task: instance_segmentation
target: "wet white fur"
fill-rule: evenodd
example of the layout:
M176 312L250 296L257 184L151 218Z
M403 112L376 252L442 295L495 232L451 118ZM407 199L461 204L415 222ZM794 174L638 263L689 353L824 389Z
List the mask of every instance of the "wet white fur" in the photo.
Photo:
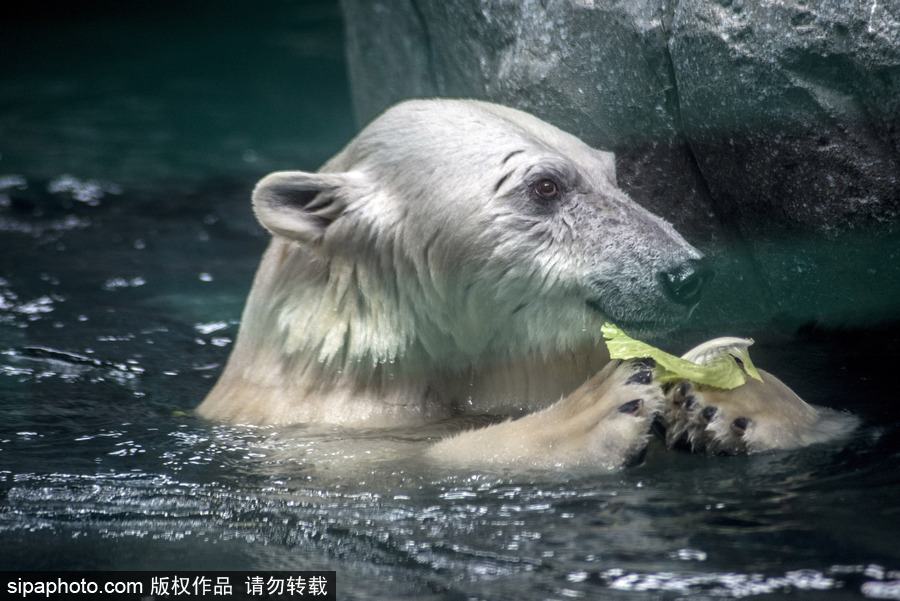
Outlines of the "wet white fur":
M592 379L609 361L599 330L604 321L666 327L685 319L691 308L673 303L660 292L659 272L701 256L670 225L633 203L616 185L613 157L525 113L482 102L438 100L404 102L379 117L316 173L278 171L261 180L253 194L255 214L274 235L256 274L233 352L220 379L199 408L199 414L212 420L254 424L328 423L367 426L413 425L460 415L491 414L517 418L448 439L431 449L433 459L458 464L484 463L539 467L570 465L619 466L644 448L650 421L662 402L657 386L624 384L633 366L610 367ZM564 204L544 206L534 197L532 182L550 176L565 184ZM753 414L763 444L778 446L782 429L766 426L769 411L763 402ZM802 406L794 418L785 405L774 420L803 429L809 421ZM641 397L640 411L622 412L621 406ZM776 397L790 398L789 390L773 384Z

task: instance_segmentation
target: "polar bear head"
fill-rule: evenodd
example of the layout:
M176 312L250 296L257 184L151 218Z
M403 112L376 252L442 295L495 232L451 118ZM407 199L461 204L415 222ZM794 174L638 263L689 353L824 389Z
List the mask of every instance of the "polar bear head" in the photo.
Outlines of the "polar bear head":
M616 185L614 155L591 148L580 140L526 113L484 102L453 100L424 100L401 103L380 116L317 173L277 172L265 177L254 190L253 203L259 221L286 245L277 258L270 255L265 287L259 300L270 314L266 325L251 325L282 344L285 353L314 353L321 362L384 362L417 355L450 367L493 356L526 352L555 353L599 338L599 325L608 320L633 331L660 331L681 322L697 303L703 283L709 276L701 255L666 222L635 204Z

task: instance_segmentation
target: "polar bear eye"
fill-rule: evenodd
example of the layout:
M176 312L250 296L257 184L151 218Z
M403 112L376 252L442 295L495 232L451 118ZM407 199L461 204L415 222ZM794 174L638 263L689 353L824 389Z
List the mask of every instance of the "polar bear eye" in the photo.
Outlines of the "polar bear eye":
M543 179L535 184L533 187L535 193L541 198L545 200L555 200L559 195L559 189L557 185L553 180L547 179Z

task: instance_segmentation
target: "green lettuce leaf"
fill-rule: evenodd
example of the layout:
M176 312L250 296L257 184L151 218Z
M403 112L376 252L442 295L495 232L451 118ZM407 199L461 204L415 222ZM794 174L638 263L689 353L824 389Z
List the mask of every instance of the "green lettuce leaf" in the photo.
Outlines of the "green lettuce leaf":
M718 338L699 345L680 358L630 337L615 325L607 323L601 327L611 358L626 359L651 358L656 362L657 377L661 380L687 380L700 384L722 389L734 389L744 384L747 376L761 381L761 377L750 359L748 347L753 344L753 340L738 338Z

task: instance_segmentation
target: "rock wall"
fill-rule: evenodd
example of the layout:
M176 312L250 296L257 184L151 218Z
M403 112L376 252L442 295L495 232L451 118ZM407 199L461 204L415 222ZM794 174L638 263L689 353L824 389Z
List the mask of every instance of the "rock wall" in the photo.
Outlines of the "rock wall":
M413 96L479 97L527 110L594 145L618 153L620 183L637 201L672 221L686 237L717 259L719 275L705 319L765 321L780 317L792 326L805 321L855 322L900 318L900 16L899 0L679 0L341 0L347 30L347 49L355 107L362 124L394 102Z

